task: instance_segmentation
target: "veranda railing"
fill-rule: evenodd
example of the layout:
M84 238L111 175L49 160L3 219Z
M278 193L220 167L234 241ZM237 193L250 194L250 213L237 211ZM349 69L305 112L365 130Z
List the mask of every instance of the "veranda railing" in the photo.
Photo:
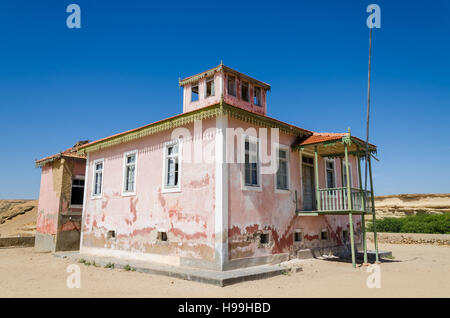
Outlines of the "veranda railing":
M365 192L364 190L353 188L350 189L351 197L351 202L352 206L350 209L349 205L347 187L342 187L338 188L331 188L319 189L320 211L346 211L350 210L359 211L364 211L364 201L366 205L366 211L371 211L371 195L369 191Z

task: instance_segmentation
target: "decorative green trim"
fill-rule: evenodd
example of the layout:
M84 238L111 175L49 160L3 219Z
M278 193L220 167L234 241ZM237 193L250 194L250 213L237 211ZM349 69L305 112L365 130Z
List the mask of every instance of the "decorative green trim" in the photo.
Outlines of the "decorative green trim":
M230 73L238 77L262 87L266 90L270 90L270 85L266 83L262 82L244 74L228 67L221 63L221 64L211 69L192 76L186 78L182 80L179 80L179 87L184 86L188 84L196 83L201 79L207 77L213 76L217 72L223 71L227 73Z
M336 141L335 140L333 141L329 141L323 142L323 147L331 147L336 145Z
M318 157L317 146L315 146L314 151L314 161L315 179L316 197L317 206L317 210L321 211L321 201L319 187L319 180Z
M279 128L280 132L290 135L304 135L308 133L307 131L291 126L268 117L250 112L225 103L222 97L219 103L187 113L181 114L173 118L169 118L143 127L98 141L84 147L80 147L78 153L83 154L127 142L147 136L190 124L196 120L202 120L212 118L221 115L226 115L261 127L272 128Z
M227 103L223 103L224 112L231 117L239 120L253 124L261 127L270 128L279 128L280 132L290 135L295 135L293 136L301 135L305 135L312 134L307 131L278 121L269 117L251 112L245 110L228 104Z
M341 143L342 141L342 144L350 146L352 143L352 139L349 133L348 135L347 135L343 137L342 138Z

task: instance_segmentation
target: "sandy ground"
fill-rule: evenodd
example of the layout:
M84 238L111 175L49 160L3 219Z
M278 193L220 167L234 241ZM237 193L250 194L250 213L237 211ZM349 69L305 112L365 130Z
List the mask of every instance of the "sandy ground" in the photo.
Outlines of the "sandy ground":
M0 249L0 297L450 297L450 246L418 245L397 245L379 244L383 250L392 250L395 260L381 264L381 288L367 288L366 281L369 275L366 267L359 266L355 269L348 263L323 260L311 260L305 261L302 272L274 277L262 280L241 283L225 287L219 287L161 276L128 271L120 269L108 269L80 264L81 274L81 289L71 289L66 286L66 281L69 274L65 271L71 261L54 257L49 253L39 253L30 248L14 248Z

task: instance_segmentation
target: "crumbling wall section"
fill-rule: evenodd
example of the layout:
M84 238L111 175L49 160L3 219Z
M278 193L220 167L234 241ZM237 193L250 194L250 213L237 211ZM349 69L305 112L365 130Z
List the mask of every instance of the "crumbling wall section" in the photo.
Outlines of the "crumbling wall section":
M184 138L182 143L181 184L181 192L166 193L162 188L164 170L163 157L165 143L173 139L170 131L153 135L90 153L88 165L88 175L86 179L87 193L86 207L83 224L82 252L162 262L180 265L183 258L196 260L198 264L206 266L215 261L214 235L215 187L215 162L194 162L194 142L201 142L204 150L214 153L215 137L215 118L203 120L203 140ZM122 195L124 152L137 150L136 195ZM103 183L103 192L101 198L92 198L93 161L104 158ZM167 241L158 240L158 232L167 233ZM193 124L186 127L190 134L194 136ZM192 162L184 161L190 153Z
M300 152L290 152L290 162L289 166L290 182L289 191L275 191L275 174L261 174L261 190L250 190L243 187L243 164L229 164L229 171L229 208L229 229L228 233L229 259L230 263L237 262L242 266L255 264L254 259L259 258L266 261L272 261L275 255L285 255L282 257L295 257L298 251L304 249L320 249L340 247L344 249L349 245L348 239L344 238L349 232L349 215L311 216L296 216L296 207L302 208L301 159ZM361 216L353 216L353 220L356 244L361 241ZM319 184L321 188L325 187L325 169L324 158L319 157ZM356 159L351 157L353 187L358 185ZM290 146L294 141L295 137L280 133L280 144ZM245 130L251 126L247 124L233 119L229 122L231 127L241 127ZM341 184L339 160L336 160L336 169L337 187ZM296 230L301 232L302 238L300 242L294 242L294 234ZM261 244L261 234L268 234L268 243ZM321 237L322 230L326 232L326 238ZM297 191L297 207L295 201L295 191ZM268 153L272 152L269 146ZM347 231L346 235L342 231Z

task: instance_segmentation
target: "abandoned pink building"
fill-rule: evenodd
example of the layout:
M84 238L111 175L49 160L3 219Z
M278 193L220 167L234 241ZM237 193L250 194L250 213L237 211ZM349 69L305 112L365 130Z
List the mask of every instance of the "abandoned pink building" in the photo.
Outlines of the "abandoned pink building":
M86 157L77 153L78 147L87 141L79 142L72 147L62 152L36 161L36 166L42 169L36 229L35 246L37 250L44 251L76 250L79 248L84 188Z
M354 254L354 247L365 250L364 213L372 213L371 194L362 190L361 183L360 158L364 157L365 142L347 133L318 133L288 124L267 116L267 94L271 86L221 64L214 68L178 82L183 89L183 113L148 125L85 144L78 147L78 154L86 157L86 169L84 173L84 193L80 243L80 253L218 270L225 270L284 261L290 258L329 251L339 254ZM47 163L43 168L40 200L47 201L51 176L43 173L51 168ZM376 146L369 145L369 153L376 152ZM66 209L67 203L63 199L61 205Z

